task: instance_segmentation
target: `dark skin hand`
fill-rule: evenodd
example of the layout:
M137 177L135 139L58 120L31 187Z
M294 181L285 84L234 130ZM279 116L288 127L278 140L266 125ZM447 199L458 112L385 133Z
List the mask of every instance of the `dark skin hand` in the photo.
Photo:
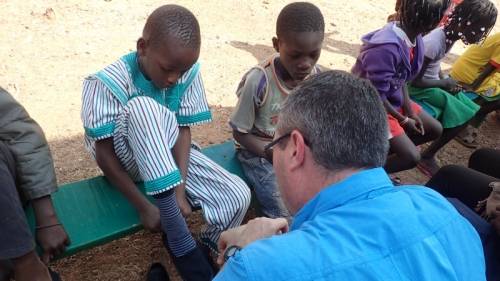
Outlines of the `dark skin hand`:
M425 134L424 126L422 121L418 115L414 113L413 109L411 107L411 100L409 94L408 89L406 85L404 85L403 88L403 96L404 98L403 109L409 118L408 124L407 122L404 127L406 129L410 129L411 132L415 132L422 135L426 135Z
M419 117L415 114L411 108L410 104L410 100L408 92L406 86L403 86L404 101L403 106L403 110L409 119L403 126L403 128L411 132L414 132L420 134L424 134L423 124ZM407 118L400 113L392 106L388 100L384 99L383 102L385 108L387 112L401 123Z
M139 190L121 164L115 152L112 138L108 138L102 140L96 141L95 145L96 155L96 162L105 175L110 181L127 199L139 213L141 222L146 229L155 232L160 230L160 214L158 208L148 201L144 195Z
M68 236L62 225L58 225L59 221L53 206L52 201L50 196L45 196L43 197L32 200L32 204L35 214L37 226L42 227L42 228L36 230L36 240L42 249L43 251L41 258L44 263L48 264L52 258L63 253L65 249L70 243Z
M191 147L191 133L189 127L179 127L179 135L177 140L172 150L175 161L180 170L184 182L177 186L175 190L176 195L176 199L182 214L185 217L189 215L192 211L192 208L186 198L185 187L185 183L188 171L189 155Z
M234 139L249 151L258 156L266 159L272 163L272 149L267 154L264 150L265 145L271 142L271 139L267 141L253 134L247 133L243 133L233 130L233 135Z
M437 80L431 79L427 79L423 78L423 77L428 66L431 61L426 57L423 64L422 69L417 77L414 81L412 81L411 85L418 88L440 88L453 93L460 91L460 88L458 84L454 79L449 77L447 78Z

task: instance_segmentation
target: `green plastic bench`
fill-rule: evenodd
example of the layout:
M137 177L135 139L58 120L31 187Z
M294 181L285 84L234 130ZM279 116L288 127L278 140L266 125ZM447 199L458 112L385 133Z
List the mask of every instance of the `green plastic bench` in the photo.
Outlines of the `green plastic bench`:
M71 240L71 244L66 250L63 256L68 256L83 250L107 243L142 229L138 214L122 194L109 183L104 176L97 177L63 185L59 189L52 197L56 211ZM236 156L233 141L204 148L202 152L217 163L232 173L246 179ZM26 212L30 226L34 229L35 220L32 208L28 208Z

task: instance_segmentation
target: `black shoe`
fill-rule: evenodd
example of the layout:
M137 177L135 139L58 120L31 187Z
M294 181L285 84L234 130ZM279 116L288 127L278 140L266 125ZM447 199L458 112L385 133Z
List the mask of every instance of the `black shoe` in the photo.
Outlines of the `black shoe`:
M162 264L158 263L153 263L150 268L147 274L146 280L149 281L170 281L169 276Z
M183 280L188 281L208 281L213 279L215 275L213 270L207 258L199 247L197 247L191 251L183 256L177 257L171 255L173 262L177 269Z

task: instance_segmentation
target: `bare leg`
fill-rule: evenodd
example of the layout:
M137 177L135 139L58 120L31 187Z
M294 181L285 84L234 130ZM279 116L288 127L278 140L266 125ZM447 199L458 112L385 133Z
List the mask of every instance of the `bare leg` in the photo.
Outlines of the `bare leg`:
M420 155L418 150L411 140L406 134L402 134L402 135L395 137L390 140L390 154L387 159L386 163L384 167L387 173L393 173L410 169L414 168L420 160Z
M440 168L436 160L435 156L438 151L443 147L451 140L457 136L461 131L467 127L468 122L460 126L443 130L441 137L434 141L421 155L422 158L418 166L429 172L430 176L435 174Z
M413 142L416 146L438 139L441 135L443 131L442 127L438 120L435 119L424 111L422 111L419 115L424 127L425 134L423 135L417 134L413 134L409 136Z
M52 281L51 277L47 268L41 261L34 251L33 251L21 257L13 259L15 281Z

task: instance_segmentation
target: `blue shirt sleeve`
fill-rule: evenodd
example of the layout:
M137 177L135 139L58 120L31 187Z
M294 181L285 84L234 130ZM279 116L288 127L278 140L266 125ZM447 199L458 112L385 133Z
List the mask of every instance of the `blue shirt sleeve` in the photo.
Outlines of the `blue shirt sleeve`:
M248 270L246 266L245 260L245 256L240 252L238 252L232 257L228 260L222 269L213 280L216 281L224 281L253 280L249 275Z

